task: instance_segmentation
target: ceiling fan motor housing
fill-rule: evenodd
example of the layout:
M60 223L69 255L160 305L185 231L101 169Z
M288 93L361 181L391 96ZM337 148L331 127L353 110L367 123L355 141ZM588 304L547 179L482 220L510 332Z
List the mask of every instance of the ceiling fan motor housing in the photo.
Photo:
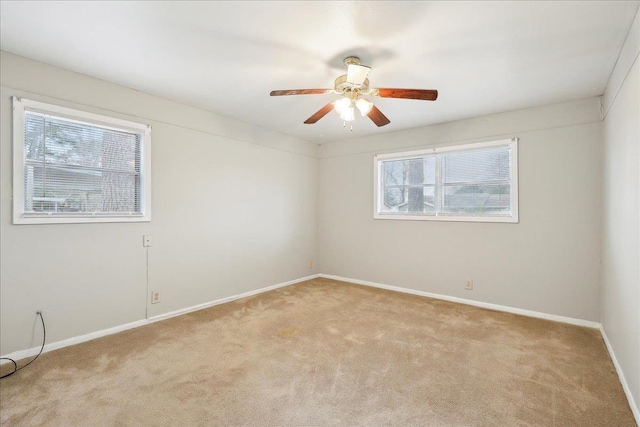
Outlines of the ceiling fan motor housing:
M367 92L369 88L369 80L365 79L361 85L355 85L351 83L347 82L347 74L342 75L335 79L334 84L334 89L337 93L346 94L350 92Z

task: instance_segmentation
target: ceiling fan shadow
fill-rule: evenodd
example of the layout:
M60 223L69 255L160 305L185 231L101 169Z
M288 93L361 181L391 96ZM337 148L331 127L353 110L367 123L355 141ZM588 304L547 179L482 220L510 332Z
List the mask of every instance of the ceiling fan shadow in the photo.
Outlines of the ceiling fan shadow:
M361 59L362 65L373 66L395 58L396 54L390 50L384 48L368 47L354 47L346 49L336 54L327 61L327 65L332 68L343 70L345 65L344 60L346 57L355 56Z

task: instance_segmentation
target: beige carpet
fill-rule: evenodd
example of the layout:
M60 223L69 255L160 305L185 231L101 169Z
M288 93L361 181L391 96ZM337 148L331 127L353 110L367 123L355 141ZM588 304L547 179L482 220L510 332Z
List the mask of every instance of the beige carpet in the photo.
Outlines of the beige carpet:
M368 426L636 426L633 417L599 331L322 279L318 279L45 354L28 368L0 382L0 412L2 425L95 426L321 426L325 425Z

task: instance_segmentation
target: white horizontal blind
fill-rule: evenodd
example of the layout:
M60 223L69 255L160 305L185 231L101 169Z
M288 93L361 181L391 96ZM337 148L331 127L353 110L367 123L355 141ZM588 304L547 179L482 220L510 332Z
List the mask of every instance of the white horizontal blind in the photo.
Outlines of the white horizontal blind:
M141 156L143 135L129 130L120 130L33 111L25 111L24 118L24 214L47 213L51 215L136 215L142 212Z
M487 148L464 151L454 151L441 154L441 214L492 215L509 215L511 211L510 176L510 159L509 146Z

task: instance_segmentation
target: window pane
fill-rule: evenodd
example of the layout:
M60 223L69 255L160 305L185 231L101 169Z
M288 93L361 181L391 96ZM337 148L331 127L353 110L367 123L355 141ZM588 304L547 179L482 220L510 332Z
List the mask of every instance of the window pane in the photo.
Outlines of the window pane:
M94 213L141 212L140 170L141 166L141 135L27 111L25 115L25 155L24 184L25 194L24 207L26 212L90 212Z
M41 160L44 156L44 139L45 129L43 117L34 116L26 113L25 122L25 130L24 153L25 159Z
M383 211L388 212L400 211L401 208L406 206L406 188L385 188L384 193L384 201L382 209ZM406 212L406 209L403 210Z
M98 127L93 125L73 122L62 119L37 114L27 113L26 122L30 125L40 122L45 123L38 128L44 128L46 162L59 165L69 165L102 168L133 172L139 170L139 162L137 157L140 135L131 133ZM35 132L26 136L25 145L29 144L29 137L43 138Z
M427 157L389 161L383 162L383 170L385 183L385 187L393 186L435 184L435 156L427 156Z
M101 213L118 212L139 212L138 192L136 190L137 176L132 174L96 171L48 165L45 167L41 165L25 166L25 193L27 197L25 210L39 212L97 212Z
M474 184L467 185L459 185L445 186L443 189L443 194L442 213L459 213L489 215L501 215L510 214L510 184L488 184L484 185Z
M446 153L442 154L442 184L490 182L509 182L510 178L510 152L508 146L499 147L456 152Z
M435 199L434 195L435 191L433 186L421 187L405 187L399 187L385 188L384 195L384 202L380 212L387 213L404 213L427 214L431 214L435 213Z
M401 186L407 184L406 167L404 160L395 161L383 162L384 182L385 186Z

